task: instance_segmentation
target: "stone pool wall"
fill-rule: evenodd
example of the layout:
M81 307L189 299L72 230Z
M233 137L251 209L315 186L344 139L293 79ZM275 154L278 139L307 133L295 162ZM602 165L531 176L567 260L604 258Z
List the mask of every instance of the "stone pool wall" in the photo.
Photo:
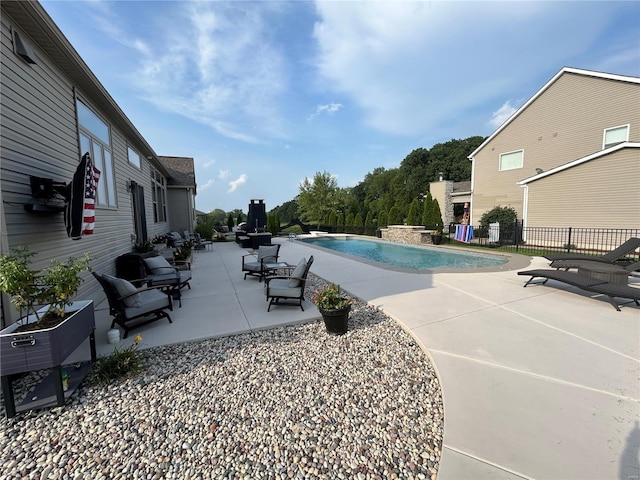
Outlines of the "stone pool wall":
M425 230L423 226L391 225L386 228L381 229L381 237L382 239L397 243L419 245L432 244L431 237L432 230Z

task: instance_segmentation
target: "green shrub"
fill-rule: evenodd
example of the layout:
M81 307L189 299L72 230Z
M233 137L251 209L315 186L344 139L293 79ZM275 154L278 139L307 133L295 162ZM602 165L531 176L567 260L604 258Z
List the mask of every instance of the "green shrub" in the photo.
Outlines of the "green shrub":
M139 333L134 339L130 346L121 350L117 348L110 355L99 358L93 367L91 374L91 378L99 383L108 384L120 378L132 376L138 373L143 369L141 356L137 349L139 342L143 339Z
M488 227L490 223L500 223L501 226L511 225L515 222L517 218L517 214L516 210L512 207L506 207L496 206L491 210L483 214L479 222L482 227Z

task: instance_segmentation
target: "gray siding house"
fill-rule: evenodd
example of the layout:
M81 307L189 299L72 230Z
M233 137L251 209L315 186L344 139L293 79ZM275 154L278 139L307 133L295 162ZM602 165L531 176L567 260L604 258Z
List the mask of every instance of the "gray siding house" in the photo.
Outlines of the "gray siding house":
M640 191L639 187L640 147L640 78L564 67L468 157L472 162L471 223L477 224L482 214L496 206L512 206L527 227L544 226L618 228L640 228Z
M0 78L0 144L1 154L0 177L0 253L8 253L17 246L27 245L34 254L35 268L45 268L52 258L64 259L90 252L92 270L104 273L115 273L115 257L131 251L135 244L170 230L170 214L167 210L169 173L154 151L88 67L39 3L30 1L3 1L0 5L2 74ZM58 207L61 201L59 194L45 195L31 188L40 178L50 185L65 185L70 182L85 152L90 152L97 169L101 172L96 196L94 233L73 241L67 234L63 214ZM105 297L95 279L88 274L78 293L78 298L100 301ZM2 307L2 324L7 325L15 321L17 314L4 297Z
M170 176L167 185L167 203L170 222L170 230L182 233L185 230L193 233L196 223L195 197L197 192L194 165L194 159L190 157L178 157L160 156L159 159L168 171Z

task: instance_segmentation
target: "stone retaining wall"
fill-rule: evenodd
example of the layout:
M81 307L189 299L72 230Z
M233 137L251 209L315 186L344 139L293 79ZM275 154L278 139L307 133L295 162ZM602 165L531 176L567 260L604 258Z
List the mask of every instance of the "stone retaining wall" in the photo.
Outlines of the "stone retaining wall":
M419 245L432 244L431 237L432 230L425 230L423 226L391 225L386 228L381 229L381 237L382 239L397 243Z

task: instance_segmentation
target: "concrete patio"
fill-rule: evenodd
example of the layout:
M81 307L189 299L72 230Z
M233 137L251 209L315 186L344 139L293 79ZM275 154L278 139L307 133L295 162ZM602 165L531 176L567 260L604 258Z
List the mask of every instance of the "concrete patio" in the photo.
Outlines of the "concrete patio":
M275 239L282 244L280 260L295 264L302 257L315 256L312 272L385 311L414 336L433 361L441 379L445 409L445 436L438 479L628 479L640 478L639 452L640 448L640 308L628 304L617 313L605 298L594 298L584 292L551 281L545 286L522 287L526 278L516 276L516 270L500 270L491 272L415 274L383 269L295 241ZM164 319L140 329L143 347L147 347L229 335L318 319L320 314L310 301L304 302L305 312L296 307L276 307L268 314L262 285L257 278L243 279L240 256L247 252L231 242L214 244L213 250L197 252L194 256L192 290L183 290L182 308L174 307L172 325ZM110 319L105 301L96 306L98 355L108 353L115 347L106 342ZM88 358L88 346L83 345L72 355L71 362ZM533 258L531 268L544 268L548 264L543 258ZM128 346L133 334L118 345Z

